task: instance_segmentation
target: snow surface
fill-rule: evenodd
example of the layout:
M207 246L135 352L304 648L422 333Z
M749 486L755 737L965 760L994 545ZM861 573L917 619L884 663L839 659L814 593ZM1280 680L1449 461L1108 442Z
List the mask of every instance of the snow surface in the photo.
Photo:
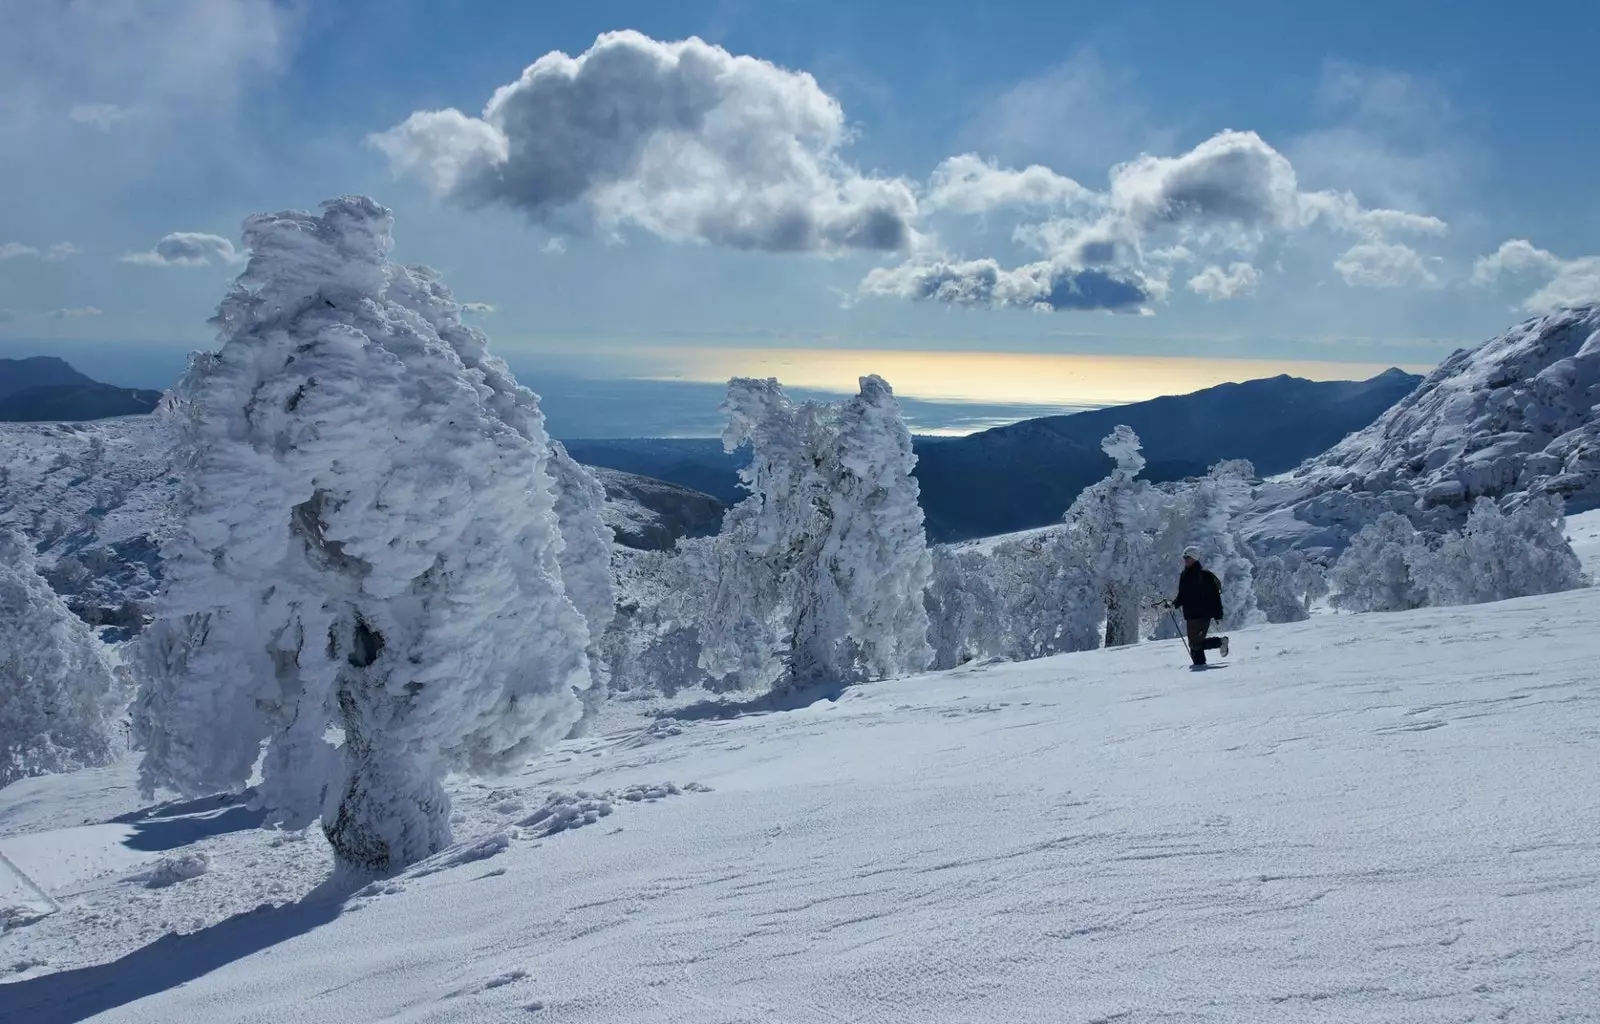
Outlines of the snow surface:
M1238 632L1224 667L1193 675L1177 640L887 681L790 707L613 701L590 737L566 741L499 784L452 779L457 844L399 876L339 900L323 886L332 858L320 834L259 830L248 804L216 800L141 810L124 767L23 781L0 791L0 850L64 842L60 828L132 826L140 851L171 860L204 853L206 872L152 889L152 865L115 862L51 891L63 909L0 936L0 1019L9 1022L460 1022L1209 1021L1571 1021L1600 1019L1600 703L1592 593L1584 591L1485 605L1311 620Z

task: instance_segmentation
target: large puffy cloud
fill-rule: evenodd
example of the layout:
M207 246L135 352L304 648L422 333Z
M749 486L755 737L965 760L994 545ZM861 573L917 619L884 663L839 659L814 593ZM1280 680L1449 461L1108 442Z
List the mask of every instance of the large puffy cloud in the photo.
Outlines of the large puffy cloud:
M939 261L912 261L897 267L874 269L861 284L861 293L981 309L1008 308L1039 311L1102 310L1117 312L1143 312L1151 300L1165 295L1165 283L1148 280L1134 271L1076 267L1043 261L1009 269L990 258L959 262Z
M1205 297L1209 302L1235 298L1253 294L1259 285L1262 273L1248 262L1235 262L1225 269L1217 265L1210 265L1187 281L1190 290Z
M1148 232L1170 227L1184 233L1205 235L1218 230L1244 233L1254 240L1268 231L1294 227L1299 220L1298 185L1293 167L1285 157L1252 132L1223 131L1178 157L1143 156L1111 169L1111 202L1137 229Z
M1428 258L1407 245L1374 241L1354 245L1336 260L1334 266L1347 285L1354 287L1382 288L1431 287L1438 284L1438 278L1430 268Z
M1562 308L1600 303L1600 256L1564 259L1525 240L1519 239L1504 242L1496 252L1477 260L1474 265L1473 282L1480 285L1492 285L1504 274L1534 276L1546 279L1546 284L1527 298L1522 305L1528 312L1543 313Z
M219 263L230 264L243 262L248 255L236 249L231 240L212 234L193 232L175 232L165 236L149 251L125 254L120 261L143 266L166 267L191 267L208 265L214 260Z
M849 137L842 108L811 76L699 41L663 42L626 30L603 35L577 58L555 51L536 60L517 81L498 89L477 119L454 109L417 112L392 130L371 137L397 173L416 176L437 193L470 203L500 202L564 227L590 219L605 228L636 227L668 239L778 252L905 249L913 242L917 200L906 181L865 176L844 162L839 152Z

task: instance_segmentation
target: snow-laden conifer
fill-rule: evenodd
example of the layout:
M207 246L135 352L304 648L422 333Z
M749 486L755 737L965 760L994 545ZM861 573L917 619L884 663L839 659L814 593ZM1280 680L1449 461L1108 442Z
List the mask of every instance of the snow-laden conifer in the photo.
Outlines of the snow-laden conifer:
M1412 568L1419 554L1421 539L1410 521L1396 512L1386 512L1356 534L1330 574L1332 592L1330 603L1336 608L1354 612L1404 610L1423 606L1426 597L1413 577Z
M1413 553L1412 572L1429 605L1464 605L1562 591L1587 586L1581 566L1564 534L1564 519L1560 499L1543 494L1525 502L1512 513L1506 515L1492 499L1480 498L1474 505L1462 530L1445 535L1436 546Z
M0 787L24 777L110 763L125 746L125 694L102 644L40 576L31 543L20 532L0 527Z
M859 394L837 405L792 402L776 380L736 379L729 383L724 444L729 452L748 445L752 459L741 475L749 496L729 510L716 540L679 545L685 559L695 563L703 591L698 620L702 667L715 678L733 678L746 687L852 681L920 670L931 661L924 594L932 569L922 525L910 437L891 389L880 377L862 377Z
M450 840L448 802L440 782L449 770L492 772L509 769L571 728L581 712L575 692L590 686L589 632L565 585L551 450L536 404L487 353L480 333L460 327L459 308L433 272L391 264L389 211L362 196L327 202L320 216L296 212L251 217L244 228L251 261L219 309L220 348L195 358L174 395L183 491L181 528L165 550L167 576L158 621L140 644L144 679L136 722L145 746L142 781L192 794L244 788L260 756L261 798L285 824L304 825L319 817L340 861L366 871L384 872L434 852Z
M1159 530L1160 499L1150 483L1136 478L1145 464L1136 432L1121 424L1102 441L1102 448L1115 464L1109 476L1082 491L1066 514L1073 542L1082 554L1092 581L1105 607L1104 644L1109 647L1136 643L1149 591L1153 549Z

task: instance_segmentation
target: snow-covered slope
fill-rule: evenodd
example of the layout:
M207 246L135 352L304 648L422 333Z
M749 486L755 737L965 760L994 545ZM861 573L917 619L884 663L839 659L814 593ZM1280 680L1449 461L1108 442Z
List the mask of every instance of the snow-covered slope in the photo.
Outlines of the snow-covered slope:
M1600 384L1600 307L1588 307L1531 319L1476 348L1456 352L1371 426L1351 434L1324 454L1307 461L1285 479L1265 486L1253 512L1248 534L1268 548L1288 540L1305 547L1342 548L1352 534L1381 511L1393 509L1428 527L1457 527L1475 498L1485 496L1514 504L1516 496L1550 492L1564 497L1569 513L1600 507Z
M1227 667L1192 675L1176 641L896 680L846 691L837 701L730 717L704 705L611 704L592 738L567 742L500 786L455 784L458 847L342 902L313 888L330 863L321 836L259 832L247 807L207 802L141 811L117 770L31 780L0 790L0 848L26 872L53 848L104 850L97 878L81 864L44 884L63 909L0 935L0 1020L33 1024L341 1021L478 1022L993 1021L1593 1021L1600 912L1600 710L1592 600L1581 593L1391 615L1335 616L1237 633Z
M159 541L167 535L177 484L172 474L161 421L149 415L78 423L0 423L0 525L17 525L39 548L40 562L54 588L89 622L130 625L124 603L149 598L159 580Z

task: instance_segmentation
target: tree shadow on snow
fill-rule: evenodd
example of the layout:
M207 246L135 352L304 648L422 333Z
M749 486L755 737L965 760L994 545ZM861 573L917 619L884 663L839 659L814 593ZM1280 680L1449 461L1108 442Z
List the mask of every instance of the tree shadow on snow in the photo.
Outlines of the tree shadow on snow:
M678 708L662 710L657 713L656 718L695 721L732 719L748 715L799 710L823 700L835 703L851 684L828 683L764 694L746 699L709 699Z
M122 844L129 849L153 852L173 850L209 837L262 827L266 817L265 809L249 807L254 791L238 794L224 794L158 805L119 816L112 822L133 825L135 833Z
M337 917L354 885L346 882L327 882L298 903L276 906L264 905L188 935L167 935L112 962L65 971L0 986L0 1020L36 1024L77 1024L94 1016L180 986L228 964L329 923Z

